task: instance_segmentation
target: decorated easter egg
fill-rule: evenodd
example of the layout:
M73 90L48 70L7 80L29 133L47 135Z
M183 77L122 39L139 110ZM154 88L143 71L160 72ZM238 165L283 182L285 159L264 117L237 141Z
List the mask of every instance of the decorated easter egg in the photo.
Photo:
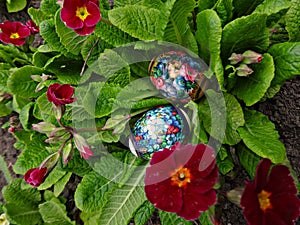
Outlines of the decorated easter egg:
M207 70L208 68L207 64L201 59L195 59L190 56L186 53L177 51L170 51L162 54L152 60L149 66L150 79L154 85L160 92L163 96L174 101L178 100L182 102L187 102L191 100L196 100L204 94L201 90L201 83L206 80L203 72Z
M137 156L141 157L145 159L150 159L153 153L164 149L165 148L170 148L177 143L182 142L184 137L183 126L183 119L182 114L177 111L173 106L162 106L154 108L148 111L139 119L137 121L133 127L132 131L132 135L129 141L129 146L131 151Z

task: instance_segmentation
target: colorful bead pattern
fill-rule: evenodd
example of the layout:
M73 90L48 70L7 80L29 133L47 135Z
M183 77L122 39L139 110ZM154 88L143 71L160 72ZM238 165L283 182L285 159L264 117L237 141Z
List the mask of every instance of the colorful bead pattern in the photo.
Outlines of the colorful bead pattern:
M200 83L204 78L202 72L208 69L208 66L204 62L200 61L196 61L185 53L181 52L170 51L160 55L152 60L149 66L150 78L155 87L160 91L162 95L169 99L174 100L179 100L183 102L187 102L198 98L200 93Z
M135 124L133 128L133 142L135 146L136 151L139 156L146 159L150 159L152 154L157 151L163 150L165 148L170 148L177 143L183 140L182 128L183 130L183 122L181 116L173 106L162 106L151 110L147 111Z

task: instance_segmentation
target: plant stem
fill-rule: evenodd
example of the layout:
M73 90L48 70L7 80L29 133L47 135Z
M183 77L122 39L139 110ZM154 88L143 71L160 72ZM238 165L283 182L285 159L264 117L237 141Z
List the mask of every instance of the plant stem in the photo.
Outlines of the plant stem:
M103 23L107 24L111 26L115 26L107 19L102 17L100 21L105 22Z
M82 67L82 69L80 75L81 76L83 75L87 62L90 57L93 50L98 43L100 39L99 37L98 37L93 45L89 51Z

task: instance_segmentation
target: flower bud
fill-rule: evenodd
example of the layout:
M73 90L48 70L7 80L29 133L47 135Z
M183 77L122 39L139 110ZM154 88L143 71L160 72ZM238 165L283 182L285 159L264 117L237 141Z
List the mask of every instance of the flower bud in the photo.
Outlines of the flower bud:
M250 50L245 51L242 55L243 57L243 63L248 64L256 63L260 63L261 62L263 58L261 54L255 52Z
M239 63L240 62L244 59L243 58L242 54L240 54L232 53L232 55L227 59L230 60L230 64L234 65L235 64Z
M42 183L44 182L47 172L47 168L32 168L25 173L24 178L26 182L27 183L35 187L37 187Z
M32 124L32 129L40 133L42 133L46 134L51 132L56 129L55 125L52 124L48 122L41 122L37 124Z
M254 72L252 69L245 64L241 64L240 66L236 68L237 72L237 75L243 77L244 77L248 76Z
M241 197L244 190L244 187L238 187L238 188L231 190L230 191L226 193L226 195L228 199L229 200L237 205L240 205Z
M85 139L85 138L75 133L76 134L73 134L74 141L75 145L80 153L80 154L83 158L87 160L88 158L89 160L89 157L94 155L94 154L91 150L90 146L89 145Z
M71 142L67 144L66 144L63 149L63 163L66 165L72 157L74 152L74 150Z
M10 224L9 221L8 221L5 213L4 213L0 215L0 225L9 225Z

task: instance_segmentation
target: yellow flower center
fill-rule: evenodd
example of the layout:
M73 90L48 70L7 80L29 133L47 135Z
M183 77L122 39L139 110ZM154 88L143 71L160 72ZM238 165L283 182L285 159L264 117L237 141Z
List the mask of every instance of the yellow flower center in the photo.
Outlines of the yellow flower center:
M11 33L10 38L12 39L16 39L20 38L20 36L17 32L15 33Z
M184 187L189 183L191 182L191 174L188 168L181 168L177 170L171 175L171 180L173 185L178 185L180 187Z
M263 190L256 196L258 196L258 200L259 200L260 207L264 212L268 209L271 209L272 207L272 205L269 198L271 195L271 193L264 190Z
M76 11L76 16L78 17L83 21L91 14L87 11L87 7L83 6L84 7L78 7Z

